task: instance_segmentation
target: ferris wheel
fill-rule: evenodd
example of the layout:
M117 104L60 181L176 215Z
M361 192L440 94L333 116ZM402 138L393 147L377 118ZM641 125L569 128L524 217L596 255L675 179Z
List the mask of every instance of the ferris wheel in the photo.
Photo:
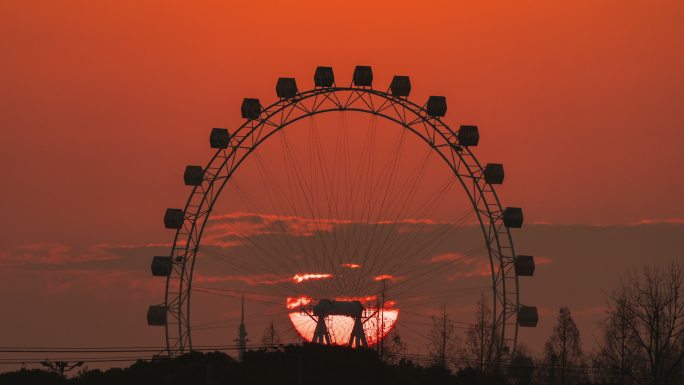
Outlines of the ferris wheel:
M404 332L415 346L423 344L435 309L439 306L461 316L457 324L467 328L473 303L485 299L491 309L489 350L498 360L514 354L519 328L537 326L537 308L520 304L518 278L534 274L534 257L515 253L511 229L523 227L522 209L502 206L493 186L504 183L504 165L492 162L482 165L473 152L481 139L477 125L463 125L454 130L444 122L447 106L445 96L430 96L423 105L410 101L411 85L409 76L394 76L386 92L373 88L373 72L370 66L356 66L349 86L338 86L331 67L317 67L313 78L314 88L301 92L294 78L279 78L275 88L278 100L265 107L257 98L245 98L241 106L242 124L233 129L213 128L208 139L214 154L205 166L188 165L183 180L191 189L184 208L168 208L164 216L165 227L176 231L169 255L153 257L152 275L166 278L165 296L160 304L148 307L147 324L164 327L167 352L172 355L230 340L234 335L225 330L236 327L240 300L247 300L253 324L277 324L285 340L366 347L381 342L392 330Z

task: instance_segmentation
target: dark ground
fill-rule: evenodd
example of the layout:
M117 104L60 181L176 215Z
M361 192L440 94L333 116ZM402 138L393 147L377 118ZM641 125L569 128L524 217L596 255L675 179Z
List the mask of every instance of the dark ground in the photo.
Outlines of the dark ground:
M124 384L157 384L161 385L192 384L208 385L221 384L332 384L398 384L452 384L456 385L507 384L500 376L480 374L473 370L466 369L453 373L439 367L422 367L404 359L395 365L384 363L374 351L315 345L293 346L284 347L277 351L251 351L245 353L244 362L237 362L226 354L218 352L208 353L193 352L173 359L164 358L152 361L138 361L126 368L113 368L105 371L87 370L67 379L56 373L36 369L15 371L0 374L0 384L30 384L34 385L53 384L95 385Z

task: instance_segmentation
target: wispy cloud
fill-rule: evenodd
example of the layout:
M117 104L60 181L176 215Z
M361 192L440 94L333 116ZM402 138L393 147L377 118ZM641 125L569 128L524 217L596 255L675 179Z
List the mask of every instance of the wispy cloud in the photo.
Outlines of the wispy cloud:
M312 236L319 232L330 232L339 227L360 226L364 227L389 226L396 227L396 232L404 234L419 231L433 231L434 226L452 225L450 222L440 221L424 218L406 218L395 220L381 220L371 223L363 221L355 221L344 219L316 218L316 219L297 216L287 216L268 214L240 212L210 216L207 228L208 237L213 241L217 239L242 238L253 236L269 234L285 234L303 237Z
M193 277L193 282L200 285L205 284L227 283L232 282L239 282L247 284L251 286L266 285L276 285L278 284L292 281L292 277L268 273L261 273L259 274L241 274L219 275L197 274Z
M67 245L56 243L33 243L20 245L4 250L0 251L0 264L4 267L39 266L40 265L63 265L89 261L99 261L116 259L117 257L107 252L107 248L100 245L92 246L84 250L77 250Z
M296 273L293 278L294 282L299 283L301 283L308 280L316 280L332 278L333 276L332 274L326 273Z
M449 276L449 280L453 281L458 279L467 278L484 277L491 276L492 273L491 268L489 261L482 258L476 259L469 260L471 261L465 265L470 265L468 268L464 268L453 274Z
M464 254L456 252L448 252L450 253L445 253L432 256L425 262L430 263L448 262L452 262L461 260L467 262Z
M663 224L684 224L684 218L652 218L650 219L642 219L639 221L634 224L636 224L640 225Z

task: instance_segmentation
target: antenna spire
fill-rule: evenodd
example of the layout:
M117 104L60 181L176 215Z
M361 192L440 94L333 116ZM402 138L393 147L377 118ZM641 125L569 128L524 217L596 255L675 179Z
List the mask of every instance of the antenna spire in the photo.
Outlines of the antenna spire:
M238 339L236 340L238 343L239 360L243 362L244 353L246 350L246 345L248 340L247 335L246 327L244 321L244 295L242 295L241 300L241 321L238 332Z

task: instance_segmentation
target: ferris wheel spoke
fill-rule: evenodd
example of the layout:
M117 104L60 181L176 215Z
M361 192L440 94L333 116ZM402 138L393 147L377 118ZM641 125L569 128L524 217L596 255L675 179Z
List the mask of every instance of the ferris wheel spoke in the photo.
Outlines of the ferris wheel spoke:
M491 286L486 286L479 289L462 290L462 291L454 289L454 293L447 294L443 294L444 290L441 290L441 293L437 291L429 294L418 295L410 294L397 296L393 296L393 298L400 302L401 306L405 309L411 309L417 306L441 303L455 299L470 298L474 296L478 296L488 291L491 291Z
M476 287L454 288L446 293L443 289L439 289L427 291L418 291L414 290L400 295L392 295L393 298L401 302L402 306L407 305L412 305L431 302L438 302L445 298L457 298L466 297L474 295L478 295L484 292L491 290L491 286L474 286Z
M273 213L279 218L275 221L279 226L287 245L287 249L289 249L292 257L296 255L297 251L303 255L307 253L306 248L301 238L285 227L285 218L290 214L286 212L285 208L289 206L296 209L294 213L295 217L303 218L297 210L294 202L284 202L286 194L283 194L283 188L278 182L276 177L269 170L265 165L262 158L258 155L257 161L262 179L262 184L266 189L272 203L270 211L264 214ZM293 257L294 263L297 263L299 271L306 271L309 267L302 266L299 259ZM299 249L296 251L290 240L293 238ZM279 201L279 205L274 203Z
M257 244L252 240L252 234L245 230L240 223L240 221L236 221L232 223L227 222L224 217L221 217L226 224L233 226L239 234L243 240L254 246L254 247L261 252L255 254L259 257L263 253L267 255L271 258L275 256L278 257L279 251L284 249L281 247L277 247L268 242L265 242ZM249 212L254 213L264 212L264 209L259 206L244 192L236 180L232 185L243 204L249 208ZM279 265L282 267L289 265L280 258L275 258L273 263L284 262ZM277 236L272 238L277 238Z
M426 264L424 269L416 269L411 276L399 282L392 287L394 291L399 288L405 292L409 292L426 281L432 279L434 273L442 273L448 268L456 265L460 265L464 263L462 259L454 259L440 263ZM463 253L463 258L467 258L480 252L479 248ZM401 295L401 291L396 294Z
M399 270L399 273L402 278L401 281L394 285L394 287L407 285L412 280L418 278L420 274L430 274L444 271L442 269L449 266L448 264L444 264L439 268L440 264L432 263L428 260L425 257L433 252L436 247L436 242L431 242L428 240L423 243L416 246L414 249L424 248L429 250L423 253L416 259L417 264L409 268L409 270ZM449 233L448 228L445 228L441 230L444 234ZM452 263L461 262L456 259L447 262ZM436 231L437 235L436 238L440 236ZM410 275L406 274L411 271Z
M239 235L241 239L246 242L243 245L247 246L251 251L252 249L251 257L257 260L258 263L252 265L257 271L259 266L272 266L275 264L279 271L273 271L273 273L282 273L286 272L288 268L287 264L282 263L264 264L264 262L273 260L274 262L279 260L277 252L265 246L267 242L258 242L253 239L253 237L245 233L237 227L233 227L232 230ZM224 218L220 219L229 226L232 224ZM227 261L231 261L231 259L223 256L222 260Z
M402 293L409 292L432 278L432 274L443 270L454 265L462 263L461 259L456 259L439 264L419 273L415 273L409 278L398 283L392 287L395 291L398 287L402 289L398 292L398 296ZM481 246L463 254L464 258L466 258L475 255L483 250Z
M447 232L445 231L435 231L427 236L423 230L427 225L427 220L417 225L409 236L396 237L399 238L394 246L387 253L391 258L390 264L381 266L377 273L391 273L413 260L413 264L417 260L413 250L424 250L424 246L435 244L438 239L442 239ZM431 199L434 203L440 202L447 190L449 185L445 184L441 189L441 194L435 194ZM415 213L410 218L430 218L433 210L427 210L425 212ZM418 239L420 237L424 238L422 241Z
M387 213L385 237L377 242L378 246L375 251L379 255L384 256L384 258L375 258L372 270L379 273L386 269L387 264L396 261L395 255L391 252L392 247L400 244L402 238L407 238L400 234L401 229L404 225L405 218L409 218L406 214L406 210L407 202L412 199L412 193L421 180L416 174L423 170L430 156L426 154L421 161L415 167L412 174L407 177L403 185L396 194L388 198L394 202L402 202L399 206L393 216L391 212Z
M333 266L332 271L336 272L339 265L343 264L338 254L336 256L337 242L336 216L333 212L331 204L333 201L333 191L332 178L329 172L325 154L321 149L320 141L318 135L318 131L315 123L315 119L311 116L310 125L310 130L311 150L313 157L311 164L314 170L317 163L320 172L323 194L324 192L324 202L326 202L328 215L327 217L328 225L332 229L331 233L333 238L328 252L327 259L336 261ZM320 210L322 204L314 204ZM312 178L311 185L313 186L315 182Z
M377 214L371 226L372 229L368 232L368 236L364 237L363 243L365 248L362 251L362 257L363 265L366 265L371 254L372 246L375 240L383 213L387 206L389 192L394 186L396 179L397 170L405 142L405 137L406 131L401 131L399 137L391 154L381 173L381 175L376 186L383 186L385 187L381 197L378 197L379 201L372 202L373 207L379 207ZM374 190L371 187L371 196ZM368 200L373 201L372 198Z
M309 252L305 252L303 257L307 260L307 265L316 266L316 261L315 259L318 254L318 244L324 242L320 237L320 228L316 219L317 217L313 210L313 204L309 195L309 191L305 188L292 150L289 144L285 133L282 130L280 134L281 139L283 156L288 182L292 196L292 200L296 201L293 193L297 192L301 193L303 210L306 214L301 217L305 219L309 218L314 225L314 229L312 232L312 248ZM316 239L316 234L319 234L319 239Z
M279 79L278 102L253 111L254 99L245 100L241 111L246 120L238 130L213 129L210 144L218 150L199 182L193 182L186 172L186 184L194 186L179 226L165 216L165 226L179 230L172 251L175 263L184 263L176 245L199 243L187 229L207 230L196 271L194 255L188 256L190 282L185 286L167 285L167 297L188 298L186 306L175 300L164 303L176 321L166 324L168 350L190 348L190 330L210 335L212 330L230 329L238 321L231 311L200 310L192 328L189 323L189 293L198 294L199 306L216 305L218 310L244 296L249 300L252 325L295 325L297 315L290 311L295 299L312 307L324 298L346 302L363 298L364 312L380 314L387 297L394 318L390 325L425 340L428 323L420 307L433 310L439 301L463 316L465 302L491 289L491 285L478 286L484 279L484 262L473 258L488 255L492 264L496 258L515 257L507 226L517 226L506 220L492 185L504 175L486 173L471 151L480 136L474 125L452 131L441 119L446 110L444 97L432 97L422 106L407 100L408 92L394 83L388 92L377 91L364 82L371 68L360 66L350 87L317 84L315 89L287 96ZM517 303L517 279L496 280L492 289L504 294L493 299L494 326L504 332L503 323L510 321L500 303ZM368 127L349 126L348 111L369 112ZM467 204L463 213L453 214L453 199L455 186L463 187L461 194ZM215 203L224 187L232 194L224 215ZM448 166L449 178L441 184L441 175L430 168L436 160ZM322 111L337 118L337 133L317 117ZM477 231L482 226L485 244L474 248L470 229ZM408 136L428 144L424 155L410 144ZM404 127L392 133L378 123L379 119ZM260 143L269 138L280 149L266 152ZM351 323L339 323L324 319L330 328L351 328ZM249 174L234 173L245 159ZM302 129L282 129L296 121L304 123ZM175 264L168 282L179 282ZM363 324L378 329L381 322L376 319ZM502 273L518 278L511 266ZM160 323L148 311L148 323ZM293 327L285 332L299 339ZM403 321L394 325L400 309ZM510 343L514 349L517 328ZM493 235L489 229L503 229ZM448 286L448 291L435 289Z
M427 221L422 222L417 229L414 229L412 236L407 236L408 243L405 245L401 243L400 247L392 251L393 256L403 250L403 257L399 256L394 263L387 271L393 271L398 270L407 264L409 258L414 261L422 261L432 253L435 247L449 235L453 236L458 230L463 221L469 217L469 213L466 209L464 213L457 221L440 225L434 230L430 232L423 231L428 225ZM426 218L430 218L429 214ZM425 235L427 232L429 235Z
M376 160L370 155L373 154L376 137L375 121L372 118L369 123L358 163L353 178L350 178L349 183L350 192L347 198L347 207L348 217L352 223L350 227L350 231L344 253L354 259L354 263L362 264L359 253L359 244L358 240L363 230L361 227L368 222L368 219L364 218L363 214L367 211L365 200L358 201L367 195L366 191L373 177L373 166Z
M287 179L287 188L282 192L290 197L291 207L295 211L295 215L306 220L305 209L299 207L304 204L299 200L295 198L295 193L299 190L295 184L293 179L292 172L288 166L289 164L287 153L284 145L281 145L282 163L284 166L284 173ZM315 260L313 260L314 256L309 254L316 254L315 244L308 250L302 245L302 258L304 259L307 269L314 264ZM281 134L281 144L284 143L282 136L285 134ZM298 236L297 239L301 239Z
M314 202L307 192L301 169L296 155L288 141L285 133L281 130L281 136L289 161L293 168L293 172L296 177L297 186L298 186L305 200L308 212L311 216L312 221L316 230L312 233L317 236L321 246L323 256L328 255L329 251L326 243L322 236L322 230L318 219L320 216L315 211ZM326 265L327 269L334 270L334 265L329 258L322 258ZM325 286L330 285L329 281L322 284Z
M384 238L378 243L380 246L375 252L379 258L374 258L370 270L375 271L382 272L395 256L391 253L383 253L388 244L398 244L403 237L398 234L400 229L400 221L405 217L404 212L408 205L409 200L412 200L417 187L420 183L422 179L422 175L421 171L424 172L432 151L428 150L426 154L414 169L413 173L407 177L402 187L400 192L390 198L391 201L402 203L396 215L392 216L387 225ZM406 191L406 197L401 199L402 191ZM415 175L421 172L421 176Z
M346 220L351 217L346 209L349 202L340 203L342 197L351 195L347 191L351 183L351 178L349 173L350 167L350 152L348 140L348 128L346 124L346 119L339 119L337 137L335 145L333 165L331 170L332 178L332 187L331 191L333 196L334 214L335 220L339 222L339 230L335 229L334 252L337 256L337 264L340 269L344 263L352 263L348 254L349 242L349 238L345 232L348 227ZM342 274L340 281L342 287L349 287L351 283L348 275Z
M259 276L263 275L262 271L260 271L258 267L250 266L248 267L238 264L229 265L232 272L238 274L238 276L218 277L220 278L218 282L224 282L227 284L231 282L241 282L252 287L263 287L265 291L260 294L263 295L268 295L283 299L283 292L295 293L301 295L297 288L285 281L285 277L284 276L280 282L278 276L274 277L275 281L266 279L262 280L259 280ZM242 277L239 275L248 275L252 278ZM200 281L205 287L207 283ZM216 281L210 278L206 281ZM220 287L215 287L216 289Z
M227 221L223 216L218 217L228 226L232 226L232 230L240 235L241 239L245 241L249 248L253 251L250 256L257 260L257 262L248 263L239 261L235 258L228 258L224 256L216 259L231 267L233 272L252 274L256 274L263 273L265 268L268 268L274 265L278 267L278 271L271 271L277 275L281 275L289 270L288 264L282 262L282 259L272 250L263 247L261 242L257 242L250 236L245 234L231 223ZM278 281L277 284L280 288L292 290L292 285L287 285Z

